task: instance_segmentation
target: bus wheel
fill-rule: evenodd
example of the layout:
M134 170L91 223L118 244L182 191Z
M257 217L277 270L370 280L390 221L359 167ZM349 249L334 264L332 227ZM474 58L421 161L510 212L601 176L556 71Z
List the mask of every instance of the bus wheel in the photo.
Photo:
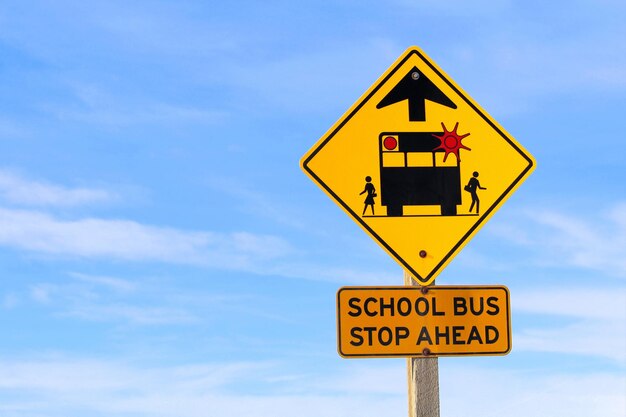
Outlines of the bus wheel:
M388 205L387 208L387 216L402 216L403 214L403 207L400 203L395 205Z
M455 204L451 204L447 205L441 205L441 215L444 216L455 216L457 213L457 208Z

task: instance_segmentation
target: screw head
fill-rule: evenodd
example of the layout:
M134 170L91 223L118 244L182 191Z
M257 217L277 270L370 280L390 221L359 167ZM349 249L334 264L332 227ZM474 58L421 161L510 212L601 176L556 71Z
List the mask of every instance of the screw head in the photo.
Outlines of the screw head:
M424 348L422 352L424 356L426 356L430 355L431 352L430 349L426 348Z
M421 258L425 258L427 256L427 252L424 250L420 250L419 255Z
M415 71L411 73L411 78L414 80L418 80L420 76L420 74L416 71Z

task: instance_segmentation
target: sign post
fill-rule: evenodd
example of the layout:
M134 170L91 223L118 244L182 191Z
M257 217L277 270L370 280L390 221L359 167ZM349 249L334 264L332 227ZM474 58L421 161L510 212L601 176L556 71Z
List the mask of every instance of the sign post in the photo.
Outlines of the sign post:
M438 370L438 357L407 357L407 364L408 388L408 412L409 417L440 417L439 375ZM404 284L407 286L417 286L418 284L413 280L409 274L404 272Z
M438 356L468 355L506 355L511 349L509 291L504 286L433 286L436 277L531 173L536 166L533 157L418 47L410 47L302 157L301 169L405 270L404 287L344 287L337 292L337 333L339 354L344 357L407 357L408 368L410 417L439 417Z

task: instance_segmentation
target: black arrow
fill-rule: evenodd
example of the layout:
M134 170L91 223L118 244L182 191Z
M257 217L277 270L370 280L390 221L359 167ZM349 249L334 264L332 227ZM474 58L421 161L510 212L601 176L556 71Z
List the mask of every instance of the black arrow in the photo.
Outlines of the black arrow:
M417 67L413 67L393 89L375 106L379 109L404 100L408 100L409 116L409 121L425 121L425 100L432 101L451 108L456 109L457 107L443 92L422 73L418 71Z

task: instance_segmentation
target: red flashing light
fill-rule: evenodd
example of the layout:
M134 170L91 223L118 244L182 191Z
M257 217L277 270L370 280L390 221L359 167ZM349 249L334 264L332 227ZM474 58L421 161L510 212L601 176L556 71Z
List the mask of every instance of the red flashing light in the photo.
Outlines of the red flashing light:
M383 141L383 145L385 149L390 150L390 151L396 149L396 148L398 144L397 139L391 136L387 136Z

